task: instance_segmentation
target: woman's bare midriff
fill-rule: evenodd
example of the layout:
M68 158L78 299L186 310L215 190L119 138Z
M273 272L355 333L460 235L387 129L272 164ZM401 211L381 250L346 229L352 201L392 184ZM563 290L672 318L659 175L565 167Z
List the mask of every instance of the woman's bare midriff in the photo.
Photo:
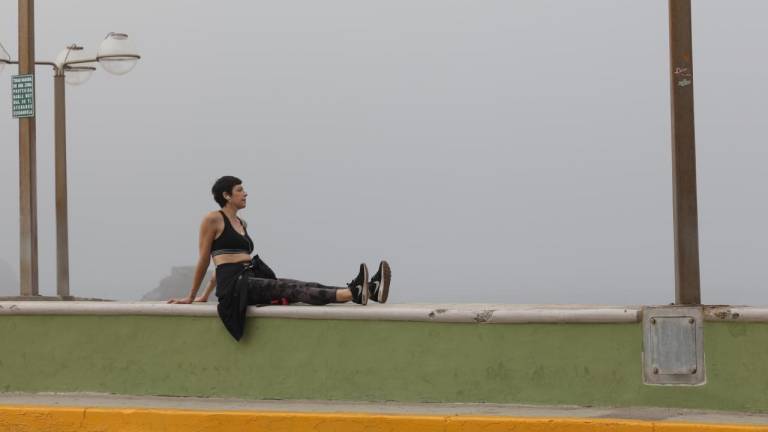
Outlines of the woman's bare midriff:
M239 263L243 263L247 262L251 260L251 256L249 254L241 253L239 254L226 254L220 255L213 257L213 261L216 266L223 264Z

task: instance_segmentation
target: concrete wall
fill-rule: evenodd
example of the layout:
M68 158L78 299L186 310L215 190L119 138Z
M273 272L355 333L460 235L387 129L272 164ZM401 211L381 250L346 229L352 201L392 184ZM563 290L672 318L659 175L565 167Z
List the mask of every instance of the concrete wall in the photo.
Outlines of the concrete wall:
M297 307L273 307L254 310L248 320L245 338L238 344L225 331L211 306L181 307L169 315L137 306L121 314L118 306L88 306L80 312L62 309L31 313L29 304L0 304L0 392L101 392L122 394L233 397L253 399L314 399L425 402L478 402L623 406L657 406L768 412L768 322L744 321L751 313L712 312L704 326L707 384L693 387L643 385L642 380L642 331L637 309L605 309L617 319L589 318L574 307L539 311L546 319L536 320L533 309L492 309L496 315L510 318L494 321L477 309L423 308ZM405 309L408 320L394 319ZM436 312L447 319L435 321ZM109 313L97 309L113 307ZM297 319L311 315L316 319Z

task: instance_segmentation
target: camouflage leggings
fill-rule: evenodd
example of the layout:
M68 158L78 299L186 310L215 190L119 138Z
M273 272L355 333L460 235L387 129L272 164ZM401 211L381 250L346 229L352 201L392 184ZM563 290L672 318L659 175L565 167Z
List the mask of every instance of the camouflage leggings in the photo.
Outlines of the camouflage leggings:
M307 282L290 279L266 279L262 278L248 277L248 304L257 305L269 304L276 300L286 299L290 303L300 302L315 305L324 305L330 303L336 302L336 296L337 290L345 288L327 286L313 282Z

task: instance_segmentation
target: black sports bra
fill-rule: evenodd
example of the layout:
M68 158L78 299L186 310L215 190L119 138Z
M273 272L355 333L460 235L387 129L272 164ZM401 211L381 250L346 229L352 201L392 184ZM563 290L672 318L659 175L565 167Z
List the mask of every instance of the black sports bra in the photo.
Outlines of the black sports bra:
M233 228L227 215L220 211L224 219L225 226L223 231L220 236L213 241L211 247L211 255L216 256L224 254L251 254L254 248L253 243L247 232L245 225L241 220L245 234L241 235Z

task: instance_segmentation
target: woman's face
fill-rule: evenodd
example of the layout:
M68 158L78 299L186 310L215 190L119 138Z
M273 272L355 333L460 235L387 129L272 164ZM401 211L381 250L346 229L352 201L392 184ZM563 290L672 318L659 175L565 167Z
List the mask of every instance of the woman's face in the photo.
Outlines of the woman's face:
M242 209L246 207L246 199L248 194L245 191L242 185L237 185L232 189L232 193L230 195L229 203L238 209Z

